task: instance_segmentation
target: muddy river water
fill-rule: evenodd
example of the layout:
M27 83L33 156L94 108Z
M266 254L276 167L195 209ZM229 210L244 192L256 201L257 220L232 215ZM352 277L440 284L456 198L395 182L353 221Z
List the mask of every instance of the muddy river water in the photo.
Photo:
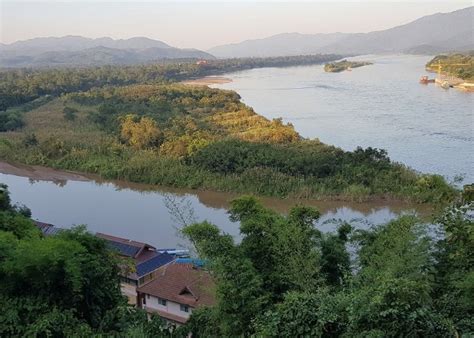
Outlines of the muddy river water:
M80 224L86 224L91 231L105 233L150 243L160 247L172 247L186 245L178 232L183 222L207 220L217 225L224 231L239 239L239 224L229 221L227 211L231 200L238 195L216 192L164 188L155 186L118 181L106 181L92 175L53 170L46 168L0 163L0 182L8 184L13 202L27 205L32 211L32 218L66 228ZM383 223L403 213L416 213L423 216L432 213L428 206L411 205L399 202L377 201L366 203L352 203L336 201L314 201L310 200L300 201L289 199L261 198L265 205L283 213L296 204L304 204L316 207L322 214L317 226L326 231L334 229L333 219L351 221L359 227L367 227L372 224Z

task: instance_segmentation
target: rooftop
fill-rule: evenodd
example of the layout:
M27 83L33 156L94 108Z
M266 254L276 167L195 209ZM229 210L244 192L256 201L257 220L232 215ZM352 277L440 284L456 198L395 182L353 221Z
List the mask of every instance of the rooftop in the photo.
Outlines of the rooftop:
M171 263L165 267L156 275L154 280L143 286L137 289L138 292L155 296L160 298L195 307L202 305L211 306L215 304L215 285L209 273L202 269L197 267L193 264Z
M156 248L148 244L140 242L114 236L101 233L96 233L96 236L105 240L106 240L110 247L118 252L120 255L137 259L143 254L147 257L138 260L142 261L152 256L149 252L150 251L154 253L156 252Z
M132 279L137 279L142 277L175 260L176 256L185 254L188 250L166 249L158 250L151 245L141 242L127 239L102 233L96 233L96 236L105 240L110 248L123 257L132 258L135 264L135 272L126 275ZM54 235L62 230L62 229L51 224L38 221L34 221L35 225L40 229L45 236Z
M51 224L38 221L35 220L34 223L40 230L43 234L43 235L47 236L54 235L61 231L61 228L55 227L55 226Z
M136 265L136 272L139 278L140 277L144 276L151 272L156 270L160 267L165 265L175 260L175 256L169 254L165 252L166 253L157 253L154 257Z

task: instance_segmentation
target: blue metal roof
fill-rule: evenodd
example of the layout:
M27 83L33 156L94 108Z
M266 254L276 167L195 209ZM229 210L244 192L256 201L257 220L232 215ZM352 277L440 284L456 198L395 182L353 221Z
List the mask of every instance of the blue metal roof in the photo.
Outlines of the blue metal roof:
M139 278L157 269L162 266L171 262L175 259L175 256L169 254L165 252L157 255L154 257L146 261L141 263L136 266L136 272Z
M126 244L109 240L106 240L109 247L113 250L118 251L118 253L124 256L133 257L136 255L141 248L136 246Z
M178 258L176 261L176 263L187 264L193 264L196 266L201 267L205 265L205 263L203 260L195 258Z

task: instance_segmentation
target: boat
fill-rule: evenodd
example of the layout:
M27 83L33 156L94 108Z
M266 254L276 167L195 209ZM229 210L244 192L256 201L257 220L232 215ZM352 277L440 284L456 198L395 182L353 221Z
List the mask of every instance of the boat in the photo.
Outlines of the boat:
M439 85L444 89L449 89L451 86L449 82L448 81L444 81Z
M429 79L428 76L422 76L419 81L422 84L434 83L435 81L435 79Z

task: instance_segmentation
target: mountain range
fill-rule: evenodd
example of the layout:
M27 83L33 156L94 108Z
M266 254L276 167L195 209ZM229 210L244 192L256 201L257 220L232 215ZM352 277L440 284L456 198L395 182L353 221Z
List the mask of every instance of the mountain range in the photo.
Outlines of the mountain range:
M439 13L422 17L410 23L385 30L366 33L340 33L316 34L284 33L261 39L243 41L239 43L223 45L211 48L207 51L218 58L239 57L263 57L323 53L351 54L390 53L404 53L431 54L452 51L462 51L474 49L473 26L474 6L448 13Z
M207 52L195 49L180 49L160 41L142 37L115 40L109 37L93 39L79 36L51 37L42 37L8 44L0 44L0 67L41 67L119 64L134 64L173 59L200 59L285 56L319 54L334 54L351 55L381 53L437 54L452 51L461 51L474 50L474 32L473 28L474 6L448 13L439 13L422 17L410 23L385 30L363 33L342 33L314 34L284 33L261 39L249 40L238 43L223 45L211 48Z
M64 37L46 37L20 41L8 45L0 44L0 66L7 67L83 66L90 65L121 64L132 64L143 63L166 59L214 59L215 57L208 53L195 49L182 49L174 47L160 41L142 37L115 40L108 37L94 39L77 36L66 36Z

